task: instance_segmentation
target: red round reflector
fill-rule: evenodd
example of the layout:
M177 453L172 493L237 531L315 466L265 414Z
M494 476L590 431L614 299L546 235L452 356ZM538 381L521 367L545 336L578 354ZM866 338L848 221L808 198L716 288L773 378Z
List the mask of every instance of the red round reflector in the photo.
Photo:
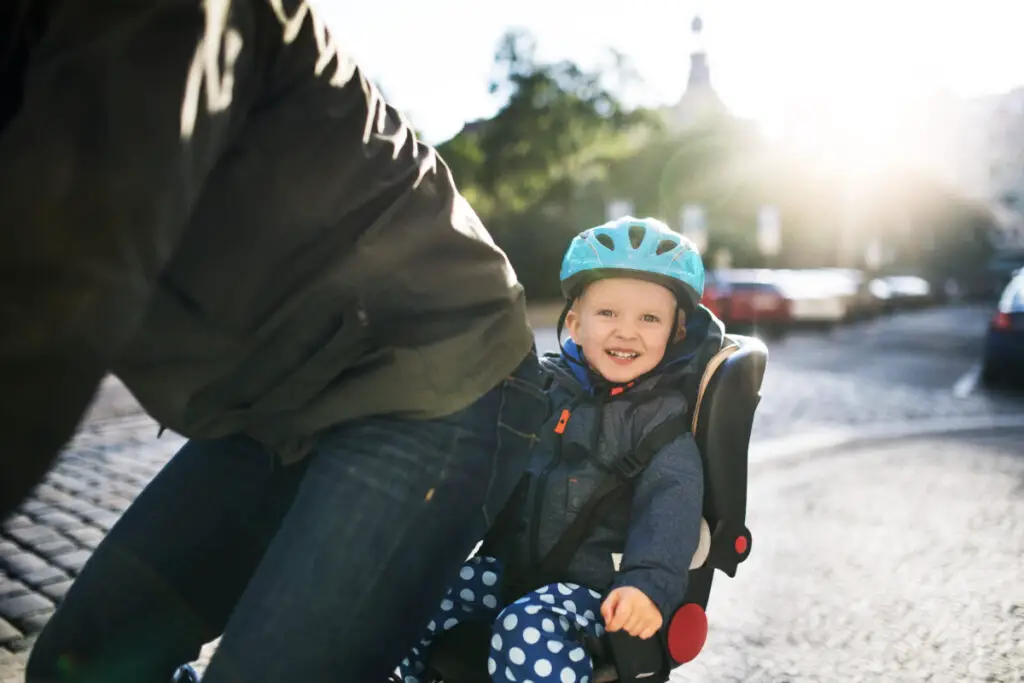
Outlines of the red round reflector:
M746 551L748 547L748 542L745 536L741 536L736 538L734 545L737 555L743 555Z
M1011 328L1012 324L1009 314L1001 312L997 312L992 319L991 325L994 329L1001 330L1007 330Z
M698 604L688 603L679 608L672 617L667 634L667 642L669 654L676 664L684 664L693 660L701 651L707 639L708 624L705 612Z

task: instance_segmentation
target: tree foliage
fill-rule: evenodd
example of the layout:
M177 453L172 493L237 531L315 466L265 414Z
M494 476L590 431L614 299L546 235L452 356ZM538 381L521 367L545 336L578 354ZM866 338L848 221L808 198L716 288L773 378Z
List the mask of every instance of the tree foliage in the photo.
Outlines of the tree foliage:
M609 79L627 80L631 77L621 56L613 56L613 66L588 71L569 61L544 63L537 60L535 42L527 32L516 30L504 35L496 52L490 92L507 100L492 119L467 125L461 133L438 148L462 189L514 263L528 289L550 296L557 285L557 263L569 237L580 229L574 205L585 187L606 177L610 162L628 155L646 130L656 128L656 119L643 111L627 110L608 86Z
M860 255L867 240L881 237L894 246L898 258L893 265L928 273L978 267L990 251L984 236L992 221L985 209L915 175L893 171L893 181L852 198L847 179L813 158L790 157L766 144L751 125L723 115L679 132L665 126L663 112L626 107L618 94L639 78L621 54L610 53L607 63L588 70L570 61L548 63L538 60L535 40L524 30L509 31L496 48L489 91L504 102L493 118L471 123L439 149L461 189L514 264L532 299L558 296L557 274L562 252L575 232L603 221L608 200L628 197L639 215L656 216L678 228L681 208L689 203L703 206L708 220L709 254L728 249L735 265L802 267L849 265L840 244ZM756 214L763 203L779 206L783 225L783 254L770 261L759 253L756 242Z

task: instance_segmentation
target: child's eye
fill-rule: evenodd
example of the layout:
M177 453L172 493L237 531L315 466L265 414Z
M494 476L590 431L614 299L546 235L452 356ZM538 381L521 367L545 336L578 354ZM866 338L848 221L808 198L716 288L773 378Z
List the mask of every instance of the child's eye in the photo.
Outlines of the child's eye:
M601 309L597 311L597 316L610 317L614 317L614 312L610 309Z
M642 316L642 320L647 323L655 324L660 322L660 318L658 316L651 314L645 314Z

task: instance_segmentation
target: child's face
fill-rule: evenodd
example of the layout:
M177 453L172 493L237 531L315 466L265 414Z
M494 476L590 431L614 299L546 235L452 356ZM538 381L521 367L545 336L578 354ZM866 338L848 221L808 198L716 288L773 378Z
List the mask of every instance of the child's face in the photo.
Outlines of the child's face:
M665 287L647 281L627 278L602 279L588 286L566 317L566 326L575 342L582 347L585 359L594 371L612 383L626 383L656 367L665 354L677 309L675 296Z

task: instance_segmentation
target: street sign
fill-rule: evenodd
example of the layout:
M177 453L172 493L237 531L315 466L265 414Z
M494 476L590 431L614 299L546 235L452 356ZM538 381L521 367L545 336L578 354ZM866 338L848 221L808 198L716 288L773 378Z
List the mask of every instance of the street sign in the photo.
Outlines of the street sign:
M777 207L765 205L759 209L757 223L757 245L762 255L771 256L777 255L781 249L781 219Z
M872 271L878 270L883 263L885 255L882 244L878 238L874 236L867 244L865 248L864 259L865 266Z

